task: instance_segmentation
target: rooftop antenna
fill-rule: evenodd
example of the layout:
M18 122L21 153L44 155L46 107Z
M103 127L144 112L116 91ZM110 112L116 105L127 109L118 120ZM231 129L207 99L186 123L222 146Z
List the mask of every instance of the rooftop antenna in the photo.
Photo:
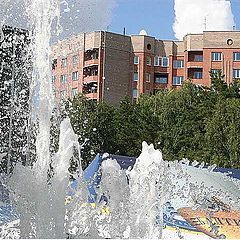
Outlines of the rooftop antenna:
M126 34L126 28L124 26L123 33L124 37Z
M237 30L236 29L236 26L234 24L233 26L233 31Z
M207 16L205 16L204 21L204 29L206 32L207 28Z

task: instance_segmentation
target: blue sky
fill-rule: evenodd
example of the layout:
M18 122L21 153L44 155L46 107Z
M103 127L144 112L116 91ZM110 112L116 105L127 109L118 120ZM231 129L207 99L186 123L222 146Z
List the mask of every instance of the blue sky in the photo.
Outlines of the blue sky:
M154 36L160 39L175 39L174 34L172 27L174 20L174 0L117 0L117 6L113 9L112 21L108 28L108 30L113 32L122 33L125 26L128 34L138 34L141 29L145 29L149 35ZM232 6L232 11L235 17L235 21L237 29L240 30L240 0L231 0Z

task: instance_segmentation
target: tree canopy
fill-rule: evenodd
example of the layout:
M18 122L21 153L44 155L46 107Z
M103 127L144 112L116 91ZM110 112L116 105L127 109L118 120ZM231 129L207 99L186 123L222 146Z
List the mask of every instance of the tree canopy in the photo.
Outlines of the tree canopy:
M209 88L194 85L190 82L185 82L181 89L160 90L156 95L143 95L136 101L132 102L125 97L116 108L103 102L98 104L80 95L69 101L67 109L69 115L75 132L80 136L79 141L81 143L85 142L82 152L83 166L86 167L96 154L107 152L113 154L118 154L132 156L138 156L141 151L141 145L142 141L146 141L155 145L155 147L161 149L165 160L179 160L183 158L187 158L191 161L205 162L211 164L217 164L218 166L239 168L240 148L240 113L239 80L234 80L233 84L227 85L224 81L224 77L220 71L218 72L211 72L212 86Z

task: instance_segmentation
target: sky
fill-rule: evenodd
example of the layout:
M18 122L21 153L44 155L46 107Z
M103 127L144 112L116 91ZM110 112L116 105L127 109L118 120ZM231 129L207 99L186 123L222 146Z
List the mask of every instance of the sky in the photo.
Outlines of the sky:
M84 32L99 30L106 30L118 33L123 33L124 26L126 29L126 34L131 35L138 34L143 28L151 36L161 39L181 39L187 33L198 33L203 30L204 20L207 17L208 26L209 30L232 30L232 25L236 25L236 29L240 30L240 0L231 0L231 6L228 0L51 0L60 2L60 22L62 30L61 35L57 37L53 26L52 37L55 41L61 39ZM29 24L29 13L31 13L28 8L29 4L32 0L0 0L0 24L7 24L13 26L31 29L33 25Z
M173 30L173 25L175 17L174 8L174 0L117 0L117 4L113 9L112 16L112 20L108 27L108 30L113 32L122 33L125 26L126 28L127 34L138 34L142 28L147 31L148 35L153 36L159 39L176 39ZM231 0L231 5L236 27L240 31L240 0ZM203 0L198 0L199 3Z

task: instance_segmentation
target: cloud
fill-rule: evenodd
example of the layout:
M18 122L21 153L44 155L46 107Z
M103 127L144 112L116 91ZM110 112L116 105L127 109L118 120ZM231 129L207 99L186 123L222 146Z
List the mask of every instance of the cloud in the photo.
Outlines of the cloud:
M174 8L175 12L175 21L173 27L174 32L177 39L181 39L188 33L201 33L205 30L232 30L234 25L235 25L234 21L234 17L231 8L231 2L227 0L175 0L175 4Z
M61 15L60 22L63 28L63 32L61 36L62 38L67 36L81 32L93 31L98 30L106 30L108 25L111 23L112 11L116 4L116 0L68 0L64 1L61 1Z

